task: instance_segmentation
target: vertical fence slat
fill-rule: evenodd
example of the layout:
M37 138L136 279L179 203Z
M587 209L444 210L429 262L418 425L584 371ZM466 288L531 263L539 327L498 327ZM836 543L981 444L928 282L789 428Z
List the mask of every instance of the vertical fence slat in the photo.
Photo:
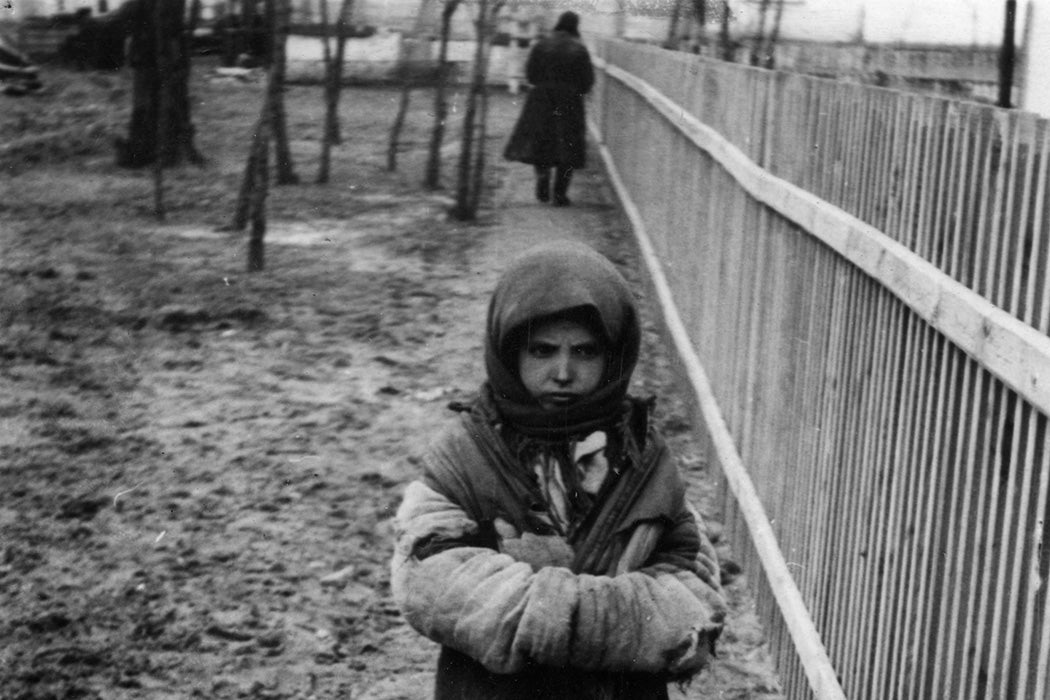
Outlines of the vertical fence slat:
M921 102L916 96L909 96L901 100L906 109L907 129L904 145L903 160L904 164L900 184L900 199L895 239L910 247L914 241L914 223L916 208L916 173L920 172L920 164L922 153L920 136Z
M829 302L828 323L824 335L826 361L820 376L820 426L828 426L830 417L837 412L839 385L839 374L843 366L843 353L844 334L838 331L843 327L845 315L843 296L840 292L843 282L843 275L832 267L830 259L826 276ZM836 509L826 506L818 509L820 527L813 527L810 540L814 545L819 576L815 579L811 595L815 622L827 640L835 622L828 610L830 590L828 573L833 569L835 558L834 539L836 532L831 526ZM820 484L819 493L823 504L834 504L834 464L831 447L834 443L834 428L824 427L816 440L815 461ZM830 654L838 661L836 647L829 645ZM827 259L832 256L829 252L821 251L822 258Z
M990 688L997 688L1004 674L1002 666L1009 667L1010 643L1009 634L1011 627L1004 617L1009 615L1006 610L1016 593L1016 582L1007 578L1007 572L1010 567L1010 553L1017 550L1009 545L1018 538L1023 545L1023 539L1015 529L1018 518L1017 508L1018 480L1017 466L1020 454L1021 441L1019 433L1023 420L1023 404L1017 401L1012 410L1013 417L1010 423L1009 435L1002 439L1010 441L1008 463L1001 466L1007 471L1005 492L1003 496L1002 525L998 530L1003 536L1001 545L997 553L997 570L995 592L991 623L993 642L990 646L988 667Z
M1021 131L1021 121L1017 113L1011 112L1007 117L1008 130L1006 142L1003 148L1006 158L1004 165L1004 188L1002 204L1000 233L997 239L998 246L997 257L990 261L994 281L990 297L995 304L1010 311L1007 295L1008 289L1008 280L1014 242L1013 227L1015 223L1015 204L1017 193L1018 167L1022 140Z
M949 631L945 653L949 665L951 682L948 686L948 693L959 693L960 689L955 669L962 669L967 663L965 648L960 643L967 617L963 600L972 586L971 574L974 566L974 551L977 543L970 539L974 529L971 509L978 468L975 457L977 451L980 422L980 411L976 409L982 399L983 385L980 374L975 372L972 362L968 361L964 369L963 394L969 398L969 418L967 422L960 421L967 439L962 458L959 462L962 469L962 499L958 506L959 518L956 522L958 540L951 540L947 552L954 562L952 569L954 576L947 608L950 615L948 625Z
M944 647L941 642L945 635L947 608L942 597L946 574L941 563L941 555L948 530L945 526L951 517L951 503L949 497L954 486L954 465L946 458L947 442L950 438L950 431L953 427L946 417L944 421L933 419L933 429L931 463L939 467L937 488L932 492L938 496L938 502L933 512L933 526L931 548L928 555L926 568L930 570L929 576L930 588L925 591L931 602L928 612L930 641L935 651L929 669L932 673L932 690L929 697L943 697L942 683L947 680L945 676L946 660L943 653ZM949 416L954 397L955 387L953 381L958 354L952 351L951 344L944 342L942 346L937 401L933 416Z
M1004 671L1001 676L998 694L1002 697L1025 697L1027 681L1023 673L1028 669L1020 663L1027 640L1024 633L1025 622L1021 604L1029 599L1028 592L1031 582L1025 575L1026 568L1025 564L1039 555L1032 547L1033 541L1031 523L1036 517L1032 507L1038 488L1039 476L1036 471L1039 426L1038 411L1025 410L1025 406L1019 402L1019 414L1028 414L1022 434L1024 446L1018 445L1019 452L1023 452L1023 458L1014 462L1014 470L1020 469L1023 480L1018 498L1018 511L1014 536L1012 568L1007 579L1009 583L1007 618L1003 639L1006 656L1003 663Z
M972 128L973 120L969 117L970 113L960 106L960 130L957 162L958 174L955 195L954 221L948 236L948 247L946 263L944 269L951 277L963 280L964 256L962 239L969 233L966 227L972 220L973 203L975 199L975 155L974 141L976 137Z
M999 148L996 171L993 184L989 222L989 234L985 242L985 247L977 249L983 254L982 264L985 268L985 273L977 291L998 305L1000 298L996 295L997 283L996 274L1003 223L1004 205L1007 194L1007 174L1009 163L1011 122L1007 115L997 114L992 123L997 127L991 136Z
M896 380L900 372L899 336L901 307L885 290L880 290L880 304L887 308L882 313L882 322L874 324L876 331L883 340L877 352L884 360L877 377L878 402L872 420L876 428L873 467L883 475L883 487L878 499L880 514L875 524L874 541L869 548L869 558L873 563L878 582L871 596L875 603L869 657L873 661L866 666L870 669L868 682L869 696L876 697L887 676L886 669L892 649L890 645L892 634L890 622L893 618L894 598L890 593L899 575L901 548L896 546L900 531L900 486L904 481L892 458L892 444L885 439L892 421L896 400Z
M1006 528L1006 521L1009 516L1008 501L1012 485L1012 478L1008 474L1004 485L1004 473L1009 471L1009 461L1004 454L1008 432L1013 432L1012 416L1015 412L1015 398L1010 390L1003 389L1003 404L998 411L998 422L995 437L995 452L989 477L994 487L991 491L989 524L994 530L994 536L990 536L981 568L985 570L987 585L982 593L981 614L978 621L977 671L980 675L973 687L983 697L987 696L989 684L994 684L995 669L992 665L998 657L997 633L1002 609L1002 596L1005 585L999 565L1000 535Z
M898 589L905 603L895 619L893 643L898 655L898 671L891 679L897 683L892 697L910 697L911 693L903 692L907 682L915 677L914 666L920 644L916 636L917 625L910 623L923 610L918 592L922 550L915 542L921 539L924 525L918 514L925 499L926 478L929 472L916 447L921 439L921 424L919 417L923 415L924 401L928 394L925 388L932 375L933 352L928 352L932 331L917 318L908 317L904 352L908 360L908 368L902 375L901 403L895 432L897 436L894 464L900 466L907 476L909 500L907 504L913 535L913 543L906 567L901 571Z
M1040 285L1046 286L1046 273L1047 267L1044 261L1044 239L1048 236L1045 227L1047 223L1046 210L1047 173L1050 168L1050 130L1045 122L1040 122L1039 127L1040 138L1036 139L1038 144L1037 151L1039 165L1036 180L1033 207L1031 233L1031 254L1027 256L1030 263L1025 286L1022 320L1046 333L1047 328L1039 325L1039 310L1035 301L1039 298L1037 290Z
M853 277L841 268L837 271L834 297L839 303L837 323L831 329L838 341L836 351L838 361L834 368L832 389L829 393L829 413L832 418L831 425L825 428L830 434L825 447L825 461L828 477L829 503L842 504L847 480L840 477L842 461L839 453L841 437L844 433L845 419L843 379L852 360L855 346L848 332L849 327L848 320L853 309ZM840 635L844 630L837 606L837 594L841 591L835 587L834 582L840 574L846 557L841 541L845 535L839 521L842 516L841 508L828 509L828 520L824 528L827 533L826 565L824 569L828 572L823 581L823 609L822 616L825 621L824 636L830 652L840 672L849 663L842 652Z
M837 538L840 557L834 575L833 581L855 580L849 573L855 570L859 550L857 539L863 530L852 526L866 520L861 513L869 504L859 494L865 475L853 468L860 447L858 439L838 444L840 496L836 501L844 505L840 521L834 524L840 532ZM860 679L857 675L858 661L850 644L853 628L847 624L856 603L856 592L840 585L834 593L836 629L831 642L836 648L842 647L845 657L841 667L845 677L844 689L848 696L855 696ZM857 436L861 428L861 397L854 386L848 386L849 390L843 397L845 403L841 424L848 435ZM850 271L849 317L855 318L864 307L867 296L871 291L855 271ZM853 367L866 366L870 346L863 343L860 334L864 329L860 324L850 324L849 330Z
M957 635L953 622L953 610L948 604L951 588L958 583L958 573L951 568L950 561L956 537L956 529L965 513L959 513L958 502L965 476L958 467L960 446L956 429L961 417L957 415L959 402L965 399L968 390L965 358L952 346L945 342L940 382L946 386L946 401L934 415L940 432L937 439L939 463L943 465L942 510L935 516L937 526L947 523L935 540L934 548L928 555L938 572L937 578L938 584L929 594L936 602L937 616L935 627L931 630L936 646L933 670L935 684L933 693L942 692L937 684L943 679L949 689L955 678L956 671L950 651L951 642Z
M1019 151L1023 161L1023 174L1019 176L1020 182L1020 192L1015 192L1014 197L1015 202L1019 201L1016 207L1015 223L1010 234L1012 241L1012 258L1009 265L1010 271L1004 276L1009 287L1009 295L1004 306L1007 311L1019 317L1024 317L1021 307L1022 293L1022 283L1026 277L1025 270L1030 260L1025 251L1025 237L1029 229L1030 204L1032 183L1036 160L1036 119L1031 115L1020 115L1017 138ZM1021 163L1015 167L1022 168Z
M934 217L931 228L931 242L927 259L943 271L947 269L946 258L948 231L950 224L950 212L952 208L952 195L957 189L959 145L958 139L959 123L958 110L954 104L943 102L939 138L938 180L934 191L936 199L934 207Z
M1035 674L1034 691L1030 696L1037 700L1045 698L1050 690L1050 615L1046 611L1047 591L1046 549L1048 545L1047 529L1050 524L1047 511L1048 503L1048 481L1050 481L1050 447L1047 443L1048 433L1044 422L1043 453L1040 469L1041 479L1037 513L1041 515L1035 537L1038 546L1039 556L1032 559L1033 579L1039 580L1039 587L1032 585L1035 590L1033 597L1040 596L1045 604L1039 608L1042 618L1040 627L1038 618L1032 620L1033 637L1038 634L1039 642L1032 652L1031 658L1035 660Z

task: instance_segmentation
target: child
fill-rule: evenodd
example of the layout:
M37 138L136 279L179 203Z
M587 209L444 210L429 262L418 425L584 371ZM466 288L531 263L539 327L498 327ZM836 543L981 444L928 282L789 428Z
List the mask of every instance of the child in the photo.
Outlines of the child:
M512 263L496 287L488 312L484 357L488 378L470 406L459 406L460 418L423 459L424 476L409 485L397 515L398 541L392 567L392 591L410 626L442 646L437 671L435 699L508 699L667 698L667 682L688 679L705 667L722 626L725 608L713 549L702 533L670 454L649 420L649 404L626 394L640 350L640 324L628 285L608 260L582 244L561 243L535 249Z

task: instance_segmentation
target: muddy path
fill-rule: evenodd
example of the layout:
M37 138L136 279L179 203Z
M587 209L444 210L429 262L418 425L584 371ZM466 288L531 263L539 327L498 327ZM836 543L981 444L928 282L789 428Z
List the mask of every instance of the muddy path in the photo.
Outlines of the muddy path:
M446 220L447 198L418 192L412 175L383 173L384 134L397 94L375 89L352 90L345 108L350 131L360 136L341 152L335 186L283 188L274 194L266 273L244 274L244 240L215 230L228 208L243 154L233 137L253 121L258 89L200 80L199 129L211 161L206 172L174 173L172 214L164 225L149 218L147 175L114 170L105 144L54 145L0 174L8 197L0 208L0 651L0 698L427 698L436 648L406 627L390 599L387 567L392 545L391 519L418 455L446 419L448 400L468 396L481 377L480 332L488 292L508 255L548 236L570 236L587 241L614 259L644 294L633 245L596 167L576 180L573 207L557 210L531 201L528 172L493 161L491 198L480 224L464 226ZM773 698L776 686L741 582L729 586L735 606L718 663L679 695L695 698ZM638 391L665 394L659 416L693 483L694 499L709 511L716 508L712 485L653 323L649 323ZM117 79L73 86L93 129L120 123L125 84ZM294 87L289 102L297 157L309 164L316 151L317 90ZM509 127L518 105L505 95L494 102L494 149ZM409 134L403 168L411 168L427 116L422 110ZM21 113L47 106L18 104Z

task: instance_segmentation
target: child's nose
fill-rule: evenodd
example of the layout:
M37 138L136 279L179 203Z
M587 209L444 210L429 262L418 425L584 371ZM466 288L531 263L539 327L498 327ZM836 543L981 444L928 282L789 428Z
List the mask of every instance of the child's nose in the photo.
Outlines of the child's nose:
M560 383L569 383L572 379L572 373L571 358L566 354L559 354L556 361L555 372L555 379Z

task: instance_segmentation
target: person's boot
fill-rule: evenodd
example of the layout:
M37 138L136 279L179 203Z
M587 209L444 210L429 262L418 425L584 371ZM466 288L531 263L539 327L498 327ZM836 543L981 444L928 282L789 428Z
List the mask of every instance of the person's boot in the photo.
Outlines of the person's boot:
M569 206L571 203L567 196L567 190L571 181L572 173L572 168L567 168L563 169L559 168L556 171L553 204L556 206Z
M548 170L537 170L536 185L536 198L541 202L548 202L550 199L550 174Z

